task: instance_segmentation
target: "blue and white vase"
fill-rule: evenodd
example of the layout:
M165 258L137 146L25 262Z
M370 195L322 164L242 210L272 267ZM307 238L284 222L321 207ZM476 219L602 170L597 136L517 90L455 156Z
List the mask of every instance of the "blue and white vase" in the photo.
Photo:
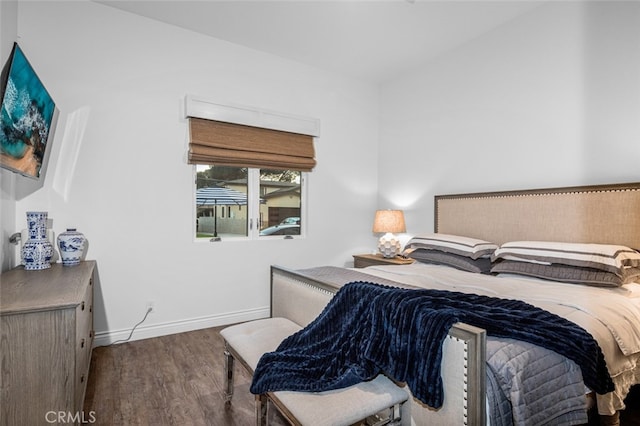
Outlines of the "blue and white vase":
M28 238L22 248L21 254L22 260L25 270L40 270L50 268L50 262L54 252L53 247L47 238L47 231L46 227L48 212L26 212L28 228Z
M83 234L79 232L74 228L67 228L66 232L60 233L57 239L63 266L71 266L79 264L83 256L86 240Z

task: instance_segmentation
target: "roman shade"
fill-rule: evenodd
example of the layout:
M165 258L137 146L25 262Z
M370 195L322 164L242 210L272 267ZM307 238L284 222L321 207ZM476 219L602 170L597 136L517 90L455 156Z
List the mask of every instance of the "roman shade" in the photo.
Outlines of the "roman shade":
M316 163L312 136L282 131L193 117L189 117L190 142L189 147L189 164L210 164L231 166L306 171L311 171Z

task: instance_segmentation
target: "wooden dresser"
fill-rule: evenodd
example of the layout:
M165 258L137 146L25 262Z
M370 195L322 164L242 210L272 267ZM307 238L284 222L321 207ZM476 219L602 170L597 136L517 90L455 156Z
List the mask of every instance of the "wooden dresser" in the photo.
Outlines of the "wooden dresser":
M70 424L82 418L83 402L88 376L93 338L93 288L97 272L96 261L83 261L79 265L63 267L60 263L52 265L50 269L35 271L27 271L21 266L0 275L0 327L1 384L0 421L2 425L45 425L58 418L58 413L65 412Z

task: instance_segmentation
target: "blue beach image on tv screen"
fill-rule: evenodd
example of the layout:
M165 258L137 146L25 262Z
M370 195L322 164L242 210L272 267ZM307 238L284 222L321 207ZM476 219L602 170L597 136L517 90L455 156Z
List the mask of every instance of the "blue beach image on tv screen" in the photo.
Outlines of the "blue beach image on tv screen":
M55 104L16 42L12 53L3 72L2 85L3 93L0 114L1 121L0 128L0 160L2 166L27 176L36 178L40 176L55 109Z

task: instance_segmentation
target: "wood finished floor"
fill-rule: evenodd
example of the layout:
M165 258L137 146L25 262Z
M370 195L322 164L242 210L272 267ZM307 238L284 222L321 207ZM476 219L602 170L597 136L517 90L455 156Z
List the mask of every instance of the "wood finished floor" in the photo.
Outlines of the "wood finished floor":
M105 347L98 347L93 350L84 408L87 417L91 411L95 412L96 425L147 425L160 426L165 425L194 426L206 425L219 426L238 426L255 425L254 396L249 392L250 376L239 364L235 362L235 393L231 404L224 404L223 393L225 388L223 342L219 333L220 327L142 340ZM270 422L275 425L286 424L274 410L270 410Z
M210 425L215 426L236 426L255 425L254 398L249 392L250 376L237 362L235 368L235 393L231 404L224 404L223 393L225 384L224 373L223 341L219 333L220 327L136 341L107 347L98 347L93 350L84 408L87 417L93 410L96 425L155 426L169 425L190 426ZM627 409L621 418L621 426L640 426L640 388L635 387L627 401ZM274 410L270 410L270 421L274 426L287 424Z

